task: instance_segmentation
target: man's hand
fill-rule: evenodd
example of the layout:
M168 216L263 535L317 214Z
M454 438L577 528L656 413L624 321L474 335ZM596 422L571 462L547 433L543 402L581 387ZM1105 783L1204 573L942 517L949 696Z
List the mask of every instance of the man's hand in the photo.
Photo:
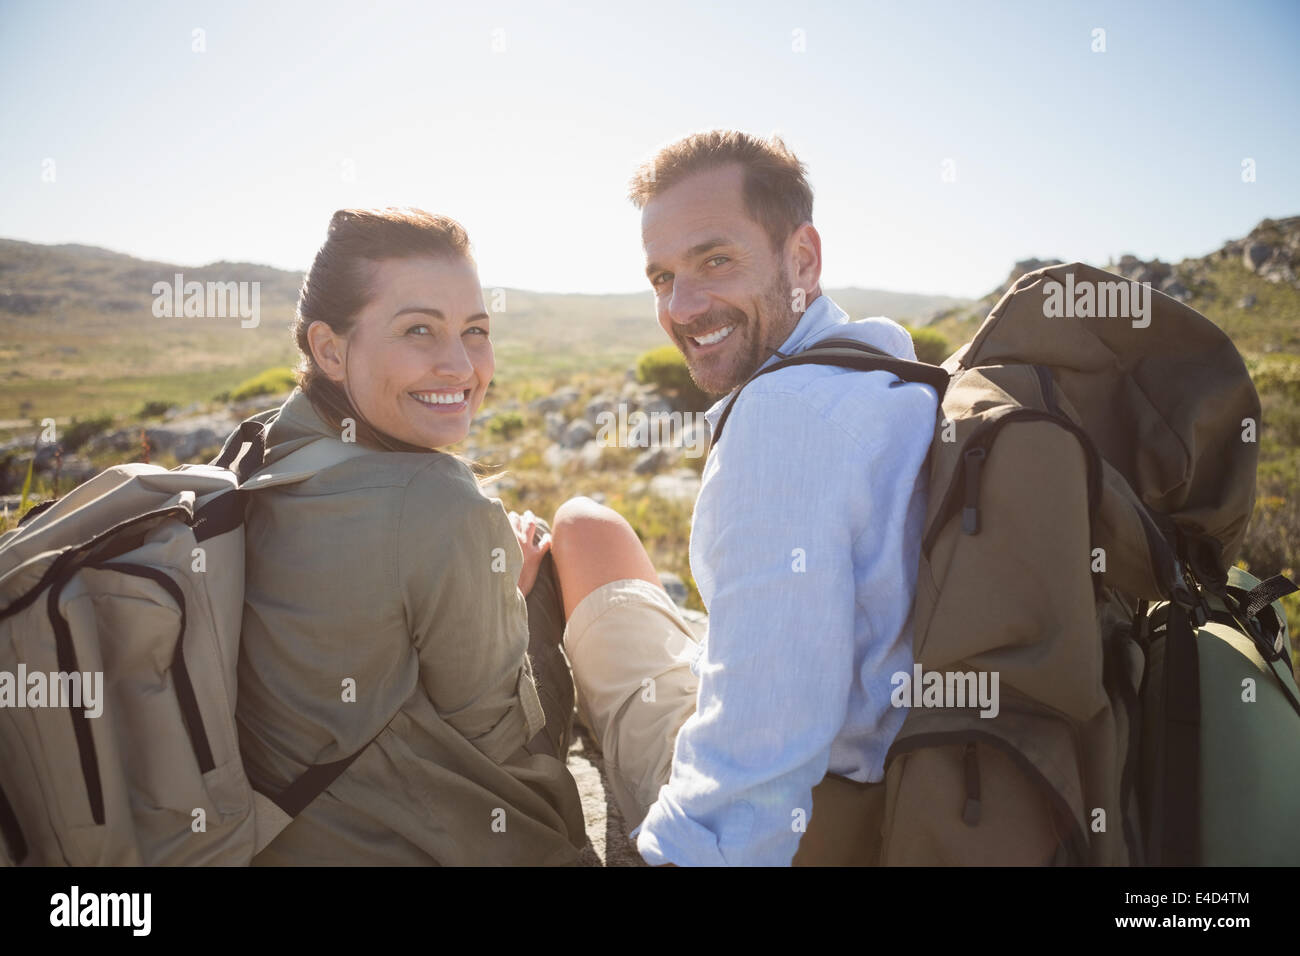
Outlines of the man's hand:
M523 557L523 562L518 587L526 598L535 582L542 559L550 548L552 539L549 533L544 535L534 544L537 527L536 518L530 510L524 512L522 516L512 511L508 513L510 521L520 545Z

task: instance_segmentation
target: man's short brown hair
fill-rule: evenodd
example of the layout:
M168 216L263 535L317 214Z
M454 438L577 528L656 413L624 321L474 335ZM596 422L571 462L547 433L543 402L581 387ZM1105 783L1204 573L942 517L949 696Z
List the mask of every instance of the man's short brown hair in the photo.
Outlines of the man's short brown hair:
M813 192L806 178L806 168L777 135L765 139L737 130L713 130L693 134L664 147L651 159L638 168L630 183L629 197L639 210L658 194L693 174L731 163L739 163L744 170L743 193L749 216L764 228L775 250L779 250L793 231L812 218Z

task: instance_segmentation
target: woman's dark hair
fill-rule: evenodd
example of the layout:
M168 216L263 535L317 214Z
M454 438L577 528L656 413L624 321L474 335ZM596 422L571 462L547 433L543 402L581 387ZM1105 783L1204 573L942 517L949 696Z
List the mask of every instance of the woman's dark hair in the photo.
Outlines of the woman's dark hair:
M372 281L375 265L382 260L427 256L464 259L473 263L468 235L463 227L453 219L412 208L379 209L342 209L332 215L327 236L301 286L293 329L301 358L294 377L324 422L342 431L344 418L354 420L357 443L390 451L430 452L428 448L418 447L381 431L367 421L349 395L346 386L331 380L317 364L306 332L314 321L324 321L334 333L345 336L352 330L357 316L373 296Z

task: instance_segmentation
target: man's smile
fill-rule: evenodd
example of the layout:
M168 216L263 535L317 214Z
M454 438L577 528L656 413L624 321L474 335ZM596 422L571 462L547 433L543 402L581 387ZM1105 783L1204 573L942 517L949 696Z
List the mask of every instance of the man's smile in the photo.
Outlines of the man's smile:
M727 325L701 336L687 336L688 339L697 350L706 350L726 339L736 327L735 325Z

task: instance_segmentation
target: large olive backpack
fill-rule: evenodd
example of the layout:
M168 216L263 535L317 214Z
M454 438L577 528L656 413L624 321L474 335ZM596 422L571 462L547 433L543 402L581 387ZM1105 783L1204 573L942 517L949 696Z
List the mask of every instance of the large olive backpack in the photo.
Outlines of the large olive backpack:
M1241 357L1225 333L1191 308L1149 289L1095 268L1074 262L1027 273L1002 297L971 341L939 367L885 357L852 340L830 339L757 374L808 362L892 373L936 387L942 400L928 462L930 495L919 563L913 621L916 670L902 699L910 710L887 756L880 861L887 865L955 865L1300 863L1300 833L1291 819L1300 796L1300 694L1291 675L1288 635L1278 598L1296 587L1280 575L1262 583L1234 567L1254 504L1261 404ZM996 715L972 702L980 675L999 692Z

